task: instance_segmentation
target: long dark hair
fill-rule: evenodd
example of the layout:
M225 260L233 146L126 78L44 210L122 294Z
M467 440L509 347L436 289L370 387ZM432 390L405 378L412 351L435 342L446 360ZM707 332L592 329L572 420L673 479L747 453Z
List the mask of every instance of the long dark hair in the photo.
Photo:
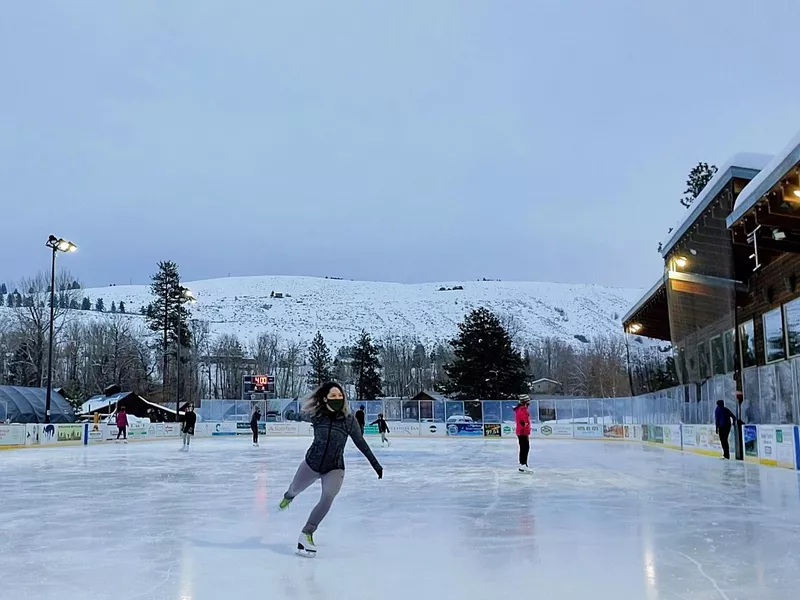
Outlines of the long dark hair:
M349 414L349 408L345 392L342 386L338 382L330 381L323 384L315 390L312 394L305 398L302 404L302 412L313 417L319 416L325 409L326 398L332 389L335 388L341 392L344 400L343 414Z

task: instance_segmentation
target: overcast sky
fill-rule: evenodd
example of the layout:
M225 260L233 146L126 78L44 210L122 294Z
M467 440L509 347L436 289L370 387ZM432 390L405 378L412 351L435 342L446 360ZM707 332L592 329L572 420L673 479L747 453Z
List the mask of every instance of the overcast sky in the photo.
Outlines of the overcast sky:
M647 288L660 272L657 243L683 211L678 203L688 170L700 160L722 164L735 151L777 152L800 127L800 80L796 58L800 4L794 0L638 0L332 1L180 0L6 2L0 10L0 220L5 249L0 255L0 280L13 280L50 266L44 242L50 233L75 240L81 251L61 260L88 285L146 283L159 259L176 260L186 280L232 275L295 274L410 282L489 278L580 282Z

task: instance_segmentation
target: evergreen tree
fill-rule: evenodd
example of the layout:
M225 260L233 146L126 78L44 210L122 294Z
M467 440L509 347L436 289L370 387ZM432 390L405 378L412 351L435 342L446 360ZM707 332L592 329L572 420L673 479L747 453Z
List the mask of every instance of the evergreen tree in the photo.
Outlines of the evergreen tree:
M328 348L321 333L318 331L311 344L308 356L311 369L307 375L307 381L309 388L314 389L333 378L332 373L332 359Z
M124 314L126 313L125 303L124 301L120 301L118 309L118 312Z
M117 307L115 301L112 301L111 308L111 313L116 314L117 310Z
M704 162L701 162L691 170L686 183L686 188L683 198L679 201L684 207L689 208L717 172L717 167Z
M143 316L147 314L147 309L144 307L146 306L141 306L139 311L142 316L143 314Z
M379 349L373 343L370 335L363 329L356 344L352 349L351 360L351 367L355 382L357 399L364 400L373 400L382 395L382 385L380 372L381 366L379 359Z
M0 295L6 295L8 292L6 283L0 283Z
M89 298L87 297L83 297L80 309L84 311L87 311L91 310L91 302Z
M69 308L73 310L78 310L80 307L76 299L72 297L69 304Z
M189 311L186 305L189 301L188 290L181 285L178 265L172 261L161 261L158 266L158 272L151 277L151 294L156 298L147 308L146 315L148 326L152 331L159 334L155 350L162 356L162 373L164 390L169 389L168 380L168 360L170 348L175 348L177 353L177 345L180 331L180 343L182 347L188 347L191 342L191 332L187 324L189 316ZM167 397L161 400L166 401Z
M459 326L459 335L450 342L456 359L443 367L450 380L444 387L446 392L453 394L460 399L480 400L513 398L528 391L527 378L522 357L512 346L511 338L495 314L485 308L479 308L472 311Z
M105 309L104 302L103 298L98 298L95 304L95 310L98 312L104 312Z

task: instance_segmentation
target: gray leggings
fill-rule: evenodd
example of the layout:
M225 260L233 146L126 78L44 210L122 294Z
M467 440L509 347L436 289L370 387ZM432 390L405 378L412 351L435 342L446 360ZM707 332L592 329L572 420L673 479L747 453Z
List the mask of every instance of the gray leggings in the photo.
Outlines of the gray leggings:
M312 485L317 479L321 480L322 491L320 499L312 511L302 532L307 533L314 533L329 511L334 500L341 488L344 477L344 470L334 470L324 474L317 473L310 468L304 460L299 467L284 497L291 500Z
M188 433L183 433L183 443L185 446L189 446L191 441L192 436Z

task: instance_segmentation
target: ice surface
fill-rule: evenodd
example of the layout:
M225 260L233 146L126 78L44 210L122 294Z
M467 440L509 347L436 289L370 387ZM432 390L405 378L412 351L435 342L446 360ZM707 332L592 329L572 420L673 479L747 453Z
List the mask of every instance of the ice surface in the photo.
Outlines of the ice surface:
M11 451L0 454L0 597L4 600L40 599L189 600L281 599L394 600L521 598L645 600L775 599L793 597L800 581L800 496L797 473L618 442L533 441L531 477L515 472L515 443L510 441L398 439L390 449L375 448L387 471L381 482L354 449L347 450L348 471L341 494L317 535L319 557L310 561L293 555L297 535L319 494L318 484L299 497L285 514L275 508L309 441L302 438L269 439L255 450L243 439L197 439L188 455L177 452L177 443L163 442Z

